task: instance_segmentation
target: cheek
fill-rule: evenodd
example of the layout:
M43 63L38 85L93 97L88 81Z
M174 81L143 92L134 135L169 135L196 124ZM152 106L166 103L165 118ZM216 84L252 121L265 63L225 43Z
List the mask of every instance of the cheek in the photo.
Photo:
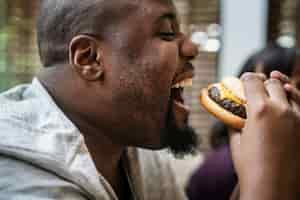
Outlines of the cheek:
M171 85L179 65L178 62L178 51L176 45L169 44L159 45L158 48L152 48L151 53L148 54L148 58L144 66L143 65L144 70L143 77L144 82L147 87L145 87L147 93L150 94L152 90L153 95L156 95L157 99L160 97L165 98L163 99L169 98L170 95ZM167 42L162 42L165 43Z
M178 68L178 47L170 42L162 42L160 41L156 43L145 43L144 48L137 54L138 56L133 59L127 57L127 59L123 59L122 63L114 73L118 73L118 83L113 87L115 92L113 92L114 98L113 102L119 106L115 107L124 107L123 110L128 110L134 115L141 117L146 114L148 118L156 119L164 117L167 111L169 102L172 81ZM130 53L134 55L134 52Z
M151 132L157 132L157 130L163 128L165 125L165 120L167 115L169 95L168 90L164 90L156 86L156 84L152 82L150 76L152 75L141 69L141 66L138 66L139 69L131 72L128 71L122 74L119 84L113 95L113 108L118 115L117 117L120 121L125 122L127 127L132 131L134 130L138 131L146 129Z
M156 87L159 90L170 90L170 87L174 78L175 74L178 69L179 65L179 55L178 46L173 42L165 42L159 41L155 47L150 50L151 51L152 59L148 59L154 62L148 65L154 67L148 67L147 69L149 74L151 74L154 79L152 82Z

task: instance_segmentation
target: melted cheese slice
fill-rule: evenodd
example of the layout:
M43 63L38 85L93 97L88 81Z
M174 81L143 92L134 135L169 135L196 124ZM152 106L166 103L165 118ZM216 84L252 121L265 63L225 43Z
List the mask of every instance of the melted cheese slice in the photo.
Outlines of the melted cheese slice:
M213 84L208 87L209 90L212 87L217 87L219 89L220 95L220 99L222 100L226 98L227 99L229 99L239 104L246 104L246 100L240 98L236 95L229 89L223 84L221 83L215 83L217 84Z
M222 88L221 97L221 99L225 98L230 99L235 102L239 104L245 104L246 102L246 101L242 99L235 95L232 91L227 88L222 84L220 84Z

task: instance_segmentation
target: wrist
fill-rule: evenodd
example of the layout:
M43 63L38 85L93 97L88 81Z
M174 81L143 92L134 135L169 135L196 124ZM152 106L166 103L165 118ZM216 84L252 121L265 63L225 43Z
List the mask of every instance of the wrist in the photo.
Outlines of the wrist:
M282 179L279 180L278 177L273 176L261 175L262 176L255 175L257 176L253 176L247 180L241 180L240 185L240 200L279 200L286 199L293 200L297 200L297 187L289 182L290 181L286 182Z

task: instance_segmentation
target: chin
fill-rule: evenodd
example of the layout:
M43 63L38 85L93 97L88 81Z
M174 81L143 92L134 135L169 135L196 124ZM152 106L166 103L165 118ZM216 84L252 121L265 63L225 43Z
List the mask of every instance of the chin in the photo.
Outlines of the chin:
M151 138L144 140L142 148L144 148L154 150L160 150L164 149L168 147L163 140L162 134L163 136L162 129L156 129L149 133L150 136L151 134Z
M166 148L171 152L177 157L183 157L186 155L191 155L196 154L198 149L199 143L199 139L194 129L188 124L188 120L184 120L184 121L178 123L178 120L176 120L175 111L174 113L173 109L171 105L170 108L169 112L167 116L166 124L165 128L161 131L161 148Z
M193 128L189 126L187 118L183 118L185 119L179 121L175 114L177 114L174 108L173 104L170 104L169 109L164 120L156 120L161 122L164 121L164 123L159 125L146 128L143 130L150 130L144 133L143 142L139 143L139 147L153 150L158 150L167 149L171 152L177 157L181 157L192 154L196 154L198 149L199 140L196 133Z
M165 145L161 144L147 144L140 147L143 148L156 151L165 149L169 148Z
M187 126L183 129L176 129L172 128L165 131L163 135L164 135L164 147L166 148L177 157L183 157L187 155L195 155L197 152L199 144L199 140L196 133L192 127L188 126Z

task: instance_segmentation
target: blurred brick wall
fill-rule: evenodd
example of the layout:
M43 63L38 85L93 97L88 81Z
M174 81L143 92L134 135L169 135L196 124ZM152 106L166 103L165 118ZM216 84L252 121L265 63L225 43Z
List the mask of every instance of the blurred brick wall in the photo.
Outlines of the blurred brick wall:
M198 168L203 161L204 156L203 152L206 152L209 150L208 133L214 118L207 114L199 105L199 99L200 89L215 81L217 73L217 59L218 61L217 53L210 53L201 51L200 54L194 62L195 70L196 75L194 79L192 88L185 89L185 99L187 103L191 108L192 112L190 119L191 124L196 130L202 141L201 149L202 153L201 153L194 157L190 156L183 159L176 159L171 157L173 165L180 183L183 186L185 186L190 176L196 168ZM206 31L207 26L210 24L219 22L219 0L209 0L211 1L203 0L173 0L177 8L181 23L185 33L189 34L191 31L190 27L193 25L197 26L202 31Z
M269 0L268 24L268 40L269 42L276 41L280 35L287 34L295 35L295 21L296 7L299 0Z
M193 88L186 91L187 103L192 107L192 112L190 117L190 121L191 125L195 128L197 132L200 137L201 142L200 150L205 152L209 150L210 147L209 142L209 131L213 122L214 118L210 115L200 106L199 102L199 98L200 90L205 87L209 84L216 81L217 67L217 55L213 53L200 52L200 56L194 61L196 75L193 84Z
M25 0L2 0L0 8L1 13L0 28L0 91L4 90L18 84L30 81L33 75L40 67L39 60L37 53L35 23L35 18L37 10L38 2L37 0L23 1Z
M210 53L201 51L200 54L194 62L196 75L193 82L193 87L187 90L186 91L186 100L189 106L190 105L192 109L192 113L190 119L191 125L195 128L203 143L200 150L206 151L209 149L208 133L214 119L206 113L199 105L199 99L200 89L215 81L217 73L217 64L218 58L217 53ZM219 23L220 9L220 4L219 0L212 0L208 1L204 0L174 0L176 6L182 22L182 26L188 34L190 31L189 27L192 25L198 27L198 29L205 31L208 25L216 23Z
M281 8L284 2L281 0L269 0L268 19L268 40L270 42L276 41L280 31L279 25L281 18Z

